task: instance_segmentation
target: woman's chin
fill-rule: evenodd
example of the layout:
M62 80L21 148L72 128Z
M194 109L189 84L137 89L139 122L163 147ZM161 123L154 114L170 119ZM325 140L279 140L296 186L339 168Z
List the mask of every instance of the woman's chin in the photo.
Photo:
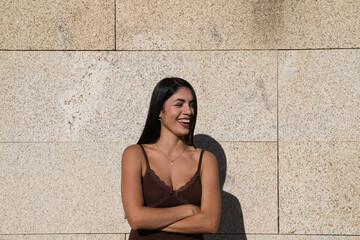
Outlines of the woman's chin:
M189 134L189 131L180 131L182 132L178 132L176 135L180 138L182 138Z

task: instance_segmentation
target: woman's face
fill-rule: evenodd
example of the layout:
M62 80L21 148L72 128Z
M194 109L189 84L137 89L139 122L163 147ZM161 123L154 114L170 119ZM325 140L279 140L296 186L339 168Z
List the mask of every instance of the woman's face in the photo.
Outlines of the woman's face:
M180 87L164 104L164 109L160 112L159 117L161 120L162 129L163 127L178 136L184 136L188 134L190 129L190 123L193 117L194 113L194 101L191 90L185 87Z

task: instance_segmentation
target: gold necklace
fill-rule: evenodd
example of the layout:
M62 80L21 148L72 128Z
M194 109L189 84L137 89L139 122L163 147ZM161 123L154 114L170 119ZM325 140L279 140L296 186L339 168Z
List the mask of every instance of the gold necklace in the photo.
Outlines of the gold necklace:
M174 166L174 162L184 153L187 148L187 144L184 149L176 158L172 160L167 157L160 149L155 142L155 145L163 156L171 161L171 166Z

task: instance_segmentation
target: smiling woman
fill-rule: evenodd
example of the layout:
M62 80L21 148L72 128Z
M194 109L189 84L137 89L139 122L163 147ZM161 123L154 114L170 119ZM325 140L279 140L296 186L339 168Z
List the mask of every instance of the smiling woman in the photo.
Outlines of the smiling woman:
M179 137L189 134L190 123L194 115L194 98L192 93L190 89L185 87L181 87L166 101L162 110L159 115L159 120L161 120L162 126L162 131L173 131L173 135L174 134Z
M156 85L151 98L149 111L143 132L137 144L126 147L122 159L122 199L126 217L131 227L130 240L147 239L203 239L203 233L216 233L219 224L221 203L217 162L214 156L210 153L194 146L193 137L197 113L197 103L195 91L187 81L179 78L165 78Z

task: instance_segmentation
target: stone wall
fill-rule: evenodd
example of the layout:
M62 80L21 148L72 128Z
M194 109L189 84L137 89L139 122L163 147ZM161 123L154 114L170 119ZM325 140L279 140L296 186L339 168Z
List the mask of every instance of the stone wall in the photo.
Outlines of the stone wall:
M125 239L130 229L123 216L120 191L120 164L122 151L128 145L136 142L142 130L152 89L161 78L176 76L189 80L198 94L199 111L196 135L197 145L215 153L219 163L223 205L221 224L218 235L206 235L206 239L293 240L325 240L360 239L360 199L360 4L358 0L330 1L253 0L205 1L167 1L111 0L93 1L5 0L0 2L0 192L0 239L54 240Z

